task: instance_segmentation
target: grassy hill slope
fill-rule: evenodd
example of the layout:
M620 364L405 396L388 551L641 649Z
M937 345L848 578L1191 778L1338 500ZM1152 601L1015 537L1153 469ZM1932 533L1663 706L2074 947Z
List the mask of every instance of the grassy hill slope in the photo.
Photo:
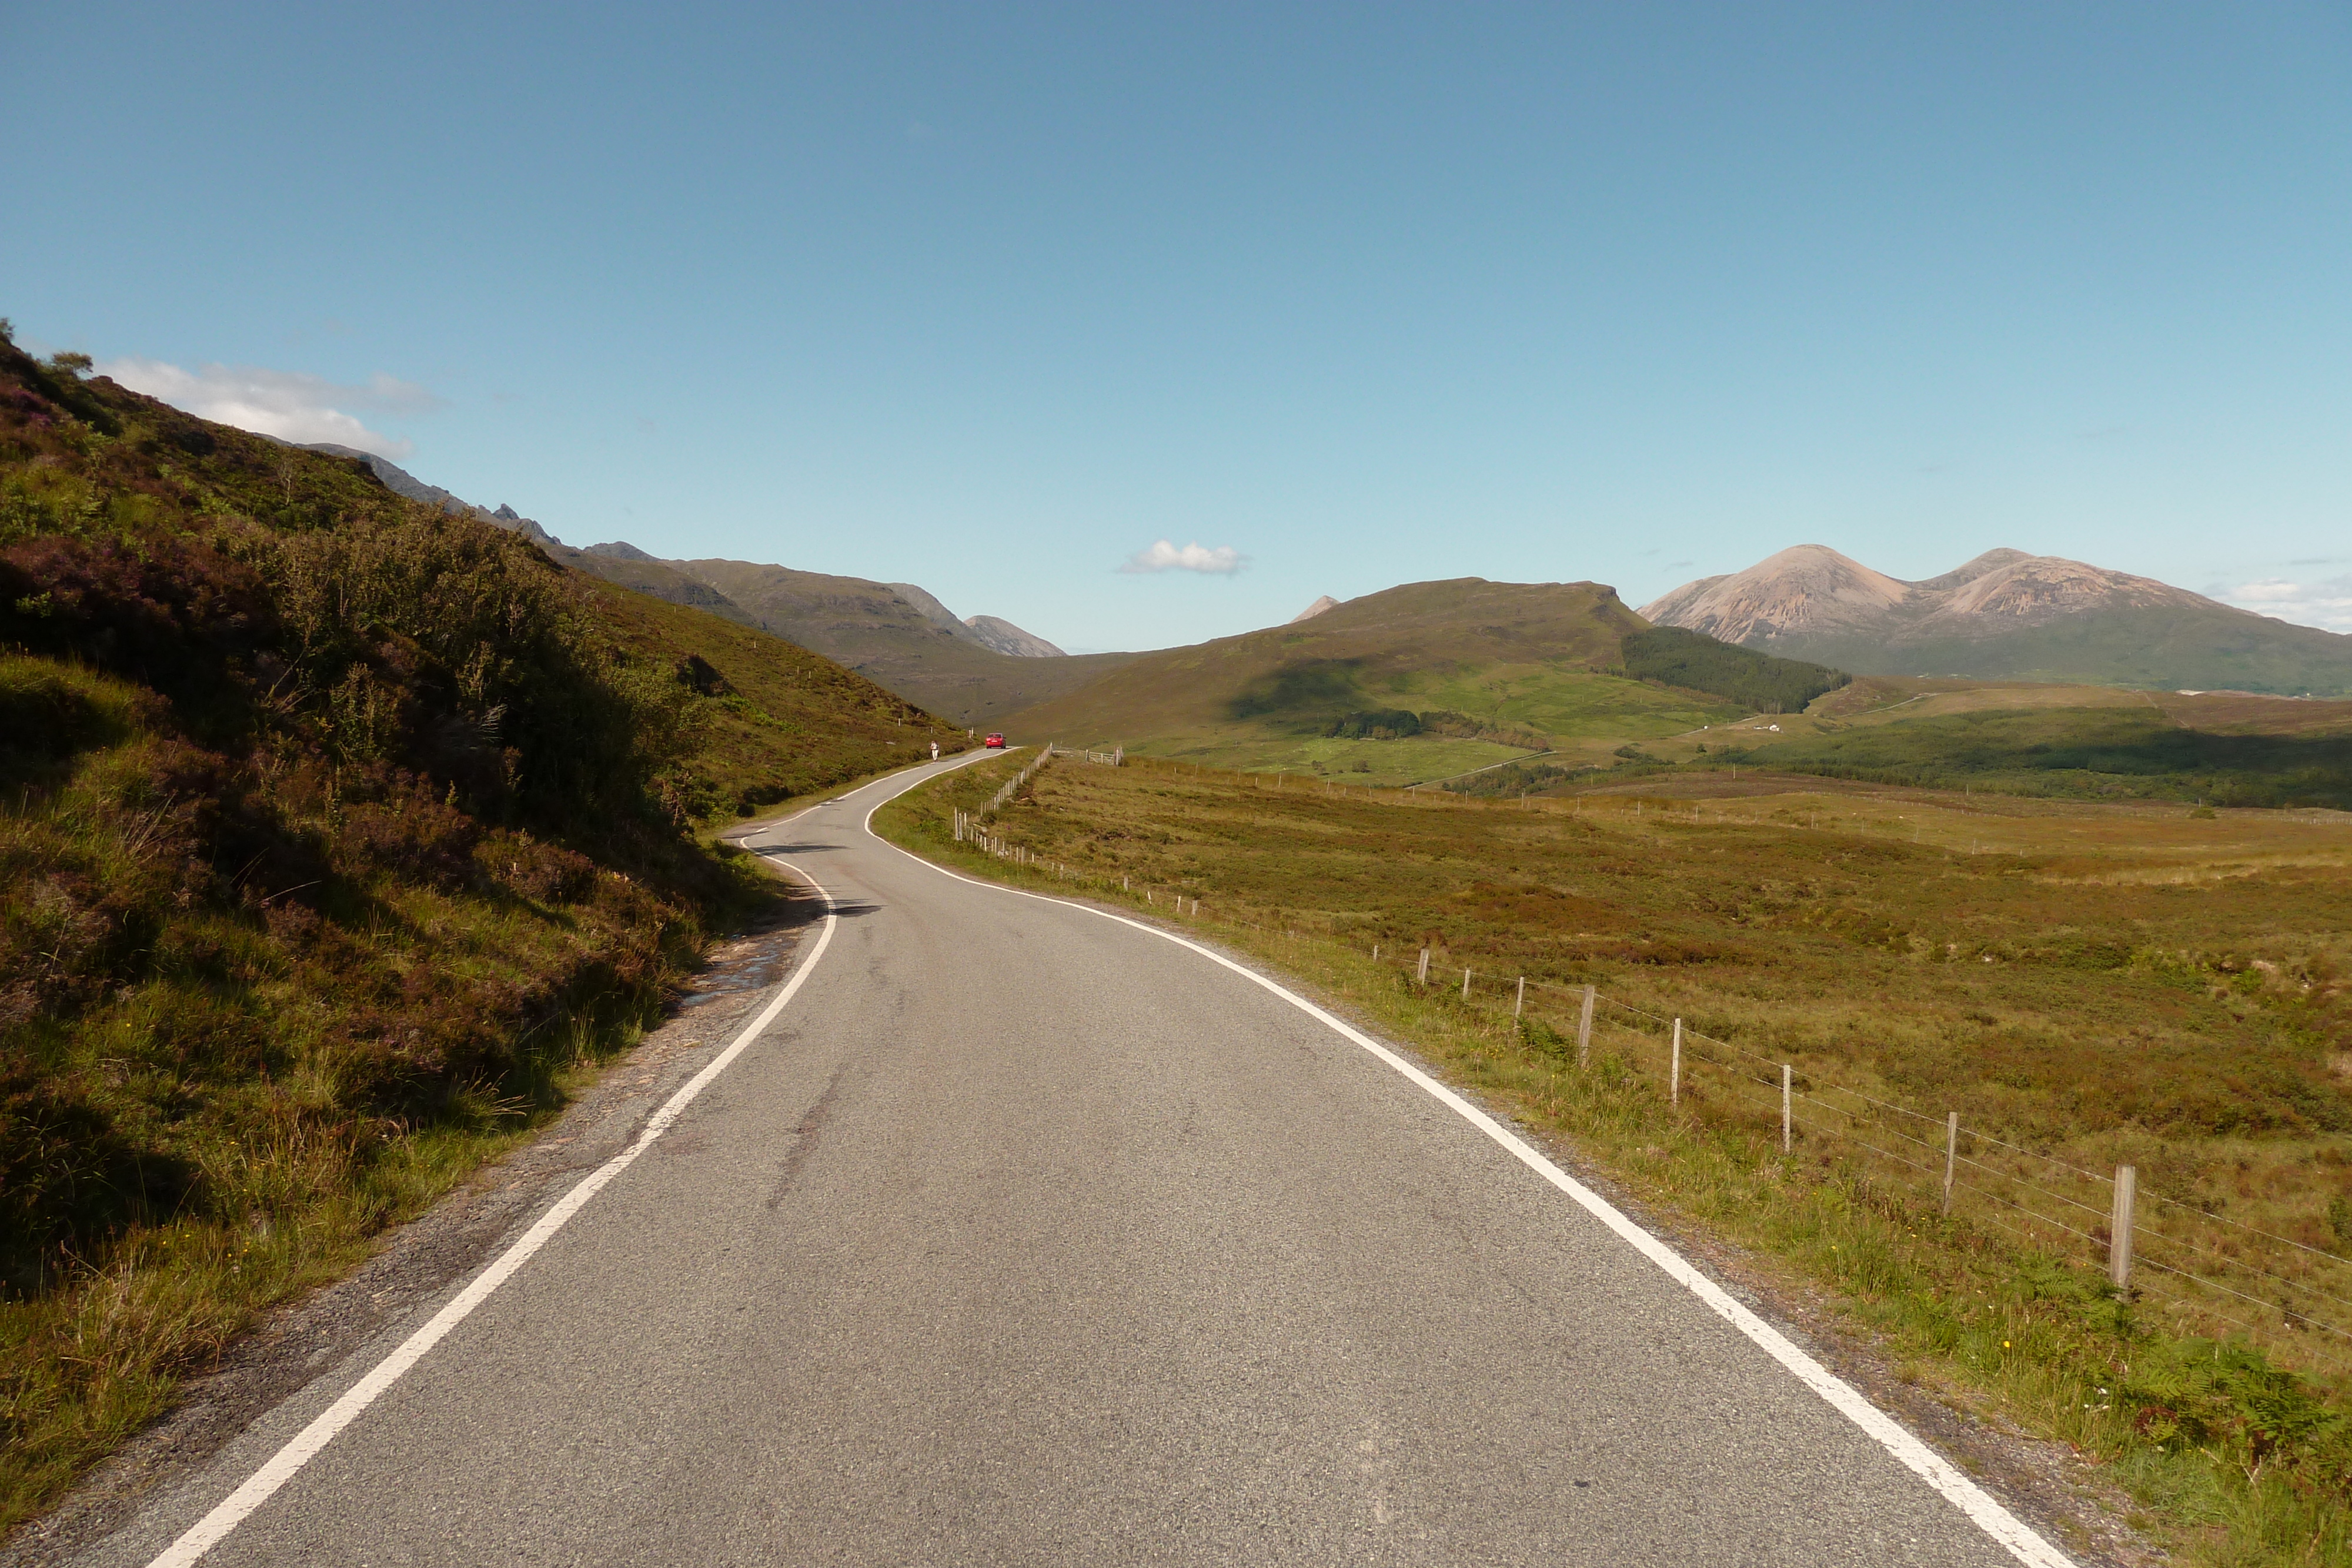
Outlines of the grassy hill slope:
M877 686L787 643L564 572L521 537L391 494L362 464L211 424L84 374L87 361L33 361L0 335L0 1529L22 1518L167 1403L181 1374L206 1363L260 1307L335 1272L560 1099L563 1071L624 1041L697 956L709 922L767 895L764 884L694 839L693 819L883 768L947 727Z
M681 606L699 610L745 626L759 627L758 619L718 591L662 560L585 550L560 544L546 552L561 564L619 588Z
M887 584L768 565L717 559L674 562L641 560L565 549L555 553L567 566L674 602L691 604L788 639L860 674L926 709L969 727L995 727L1005 715L1079 687L1135 655L1117 653L1045 658L1012 656L994 651L967 631L940 624L903 593Z
M1598 773L1570 759L1548 758L1492 771L1457 787L1479 795L1671 788L1658 768L1763 768L1863 781L2087 800L2167 800L2221 806L2329 806L2352 810L2352 702L2214 693L2158 693L2084 685L1864 676L1812 702L1803 713L1755 715L1703 731L1650 742L1619 754L1620 773ZM1684 780L1684 788L1708 789L1704 774Z
M1627 676L1627 642L1653 632L1606 585L1513 584L1467 579L1407 585L1349 601L1305 622L1134 657L1079 690L1022 710L1004 722L1016 738L1129 747L1249 769L1289 768L1345 775L1365 782L1406 782L1447 775L1549 749L1601 756L1631 737L1672 735L1740 716L1748 706L1727 697ZM1705 643L1723 666L1698 678L1810 669L1678 632L1672 635ZM1788 689L1798 704L1837 676L1822 670ZM1697 667L1678 643L1661 658Z
M2108 705L1979 709L1902 718L1889 723L1777 737L1720 752L1715 761L1871 781L2092 799L2163 799L2224 806L2322 806L2352 810L2352 703L2312 704L2338 710L2335 726L2303 723L2283 732L2241 724L2202 728L2116 691Z
M1999 636L1914 638L1785 636L1773 643L1774 652L1874 674L1942 675L2158 689L2207 688L2326 697L2352 695L2352 638L2216 604L2211 606L2119 608L2038 626L2020 626Z
M681 803L690 819L702 822L751 814L759 808L924 756L934 739L948 752L965 747L964 733L853 671L781 638L705 612L596 582L584 591L614 646L625 655L673 672L699 697L679 768Z

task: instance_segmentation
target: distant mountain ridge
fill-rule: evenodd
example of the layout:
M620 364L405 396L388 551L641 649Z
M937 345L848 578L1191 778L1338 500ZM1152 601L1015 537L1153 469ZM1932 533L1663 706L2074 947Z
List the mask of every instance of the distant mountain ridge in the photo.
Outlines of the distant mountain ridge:
M362 461L387 488L407 499L426 502L451 515L471 515L493 526L523 535L543 548L559 547L561 543L533 520L518 515L511 507L504 504L494 509L466 501L443 488L427 484L381 455L334 443L306 444L304 449Z
M562 565L636 592L709 612L776 636L841 664L960 724L976 724L1070 689L1128 655L1105 654L1073 660L1061 648L997 616L958 618L930 592L913 583L883 583L745 562L665 560L625 540L572 548L509 507L484 507L424 481L381 455L334 444L312 444L306 449L360 461L394 494L523 535Z
M1861 674L1947 674L2090 683L2165 689L2230 689L2292 695L2333 695L2352 693L2352 637L2278 622L2146 577L2010 549L1990 550L1949 572L1915 582L1892 578L1823 546L1802 545L1781 551L1743 570L1685 583L1641 608L1643 618L1764 652L1832 664Z

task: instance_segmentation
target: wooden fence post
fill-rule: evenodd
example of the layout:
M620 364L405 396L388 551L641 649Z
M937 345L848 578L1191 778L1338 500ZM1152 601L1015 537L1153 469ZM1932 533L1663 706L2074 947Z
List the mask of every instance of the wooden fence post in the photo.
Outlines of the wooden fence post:
M1515 1022L1523 1015L1526 983L1524 976L1518 978L1517 998L1514 1009Z
M2136 1166L2119 1164L2116 1171L2109 1260L2110 1281L2120 1290L2129 1290L2132 1261L2132 1231L2136 1201Z
M1462 996L1465 1000L1469 999L1471 987L1472 970L1465 966L1462 988Z
M1951 1211L1956 1177L1957 1145L1959 1120L1958 1112L1948 1113L1947 1126L1947 1158L1942 1194L1942 1212L1948 1218Z
M1417 978L1417 983L1425 986L1427 982L1430 955L1430 951L1425 946L1420 953Z
M1596 988L1589 983L1583 988L1578 1036L1578 1065L1580 1070L1587 1067L1596 998Z
M1680 1018L1674 1019L1672 1049L1670 1063L1670 1104L1679 1105L1679 1082L1682 1056L1683 1026Z
M1781 1121L1783 1155L1792 1152L1792 1064L1784 1063L1781 1078Z

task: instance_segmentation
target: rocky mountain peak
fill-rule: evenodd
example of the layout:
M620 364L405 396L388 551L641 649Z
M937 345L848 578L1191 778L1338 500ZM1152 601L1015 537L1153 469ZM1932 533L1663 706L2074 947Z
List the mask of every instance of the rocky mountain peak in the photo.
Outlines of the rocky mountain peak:
M1678 625L1735 643L1793 633L1843 631L1871 622L1904 603L1913 586L1875 571L1826 547L1808 544L1787 549L1740 572L1689 584L1643 607L1640 613L1654 623Z
M966 619L963 623L981 642L999 653L1016 657L1066 657L1066 653L1061 648L999 617L977 615Z
M1998 548L1937 576L1906 583L1817 545L1780 551L1741 572L1688 582L1646 605L1640 612L1654 624L1685 628L1761 651L1828 664L1861 674L1965 675L2116 685L2305 693L2352 690L2352 637L2273 621L2154 580L2063 558Z

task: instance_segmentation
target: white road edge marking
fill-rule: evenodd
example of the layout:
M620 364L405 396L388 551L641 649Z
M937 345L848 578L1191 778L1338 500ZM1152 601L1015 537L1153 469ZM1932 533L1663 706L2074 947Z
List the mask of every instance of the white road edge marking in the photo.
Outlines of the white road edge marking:
M320 1450L507 1281L604 1186L624 1171L667 1130L684 1110L769 1026L797 992L826 951L838 920L831 894L798 866L780 861L826 902L824 922L815 945L775 997L751 1024L664 1103L627 1147L575 1185L520 1239L427 1322L292 1438L247 1480L154 1558L148 1568L188 1568L285 1485Z
M1143 922L1080 903L970 877L924 859L873 832L870 821L887 800L868 810L863 825L868 835L934 872L971 885L1070 908L1134 928L1191 950L1253 982L1321 1022L1381 1061L1457 1113L1591 1215L1740 1332L1966 1514L1971 1521L2028 1568L2076 1568L2071 1560L1948 1461L1698 1270L1673 1249L1465 1098L1394 1051L1272 979L1185 937Z

